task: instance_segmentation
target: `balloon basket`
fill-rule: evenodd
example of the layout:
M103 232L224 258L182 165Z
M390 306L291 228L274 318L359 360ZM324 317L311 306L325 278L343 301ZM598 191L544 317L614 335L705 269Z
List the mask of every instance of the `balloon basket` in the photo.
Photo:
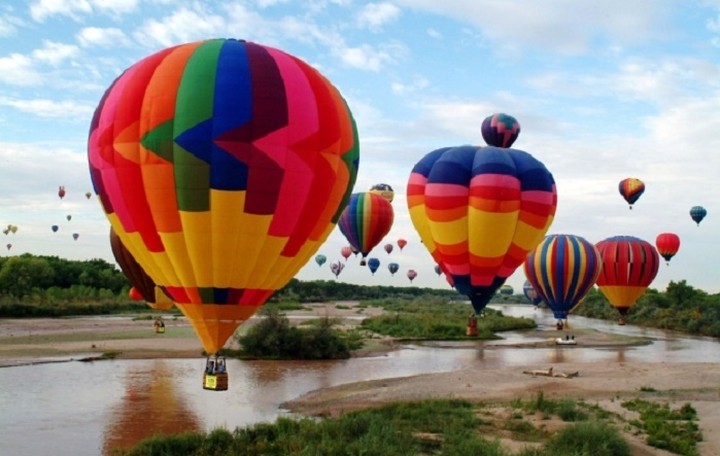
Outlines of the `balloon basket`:
M203 379L203 389L207 390L216 391L226 391L228 388L228 375L225 371L221 373L215 373L213 374L205 373Z
M155 329L155 333L158 334L164 334L165 332L165 327L163 326L156 326Z
M470 337L474 337L478 335L478 330L477 326L467 326L466 331L466 336Z

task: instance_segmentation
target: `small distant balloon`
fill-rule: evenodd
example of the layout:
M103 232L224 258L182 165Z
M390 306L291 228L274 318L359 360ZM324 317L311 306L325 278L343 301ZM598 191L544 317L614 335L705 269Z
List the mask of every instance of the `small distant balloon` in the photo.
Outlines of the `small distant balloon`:
M398 270L399 270L399 264L395 262L392 262L388 264L388 269L393 277Z
M384 249L389 255L393 250L394 248L393 244L389 243L388 243L384 245Z
M79 234L77 233L73 233L73 235L72 236L74 240L77 240L79 238Z
M638 200L645 190L645 186L644 182L639 179L635 178L626 178L621 180L618 186L619 192L629 205L629 208L632 209L632 205Z
M4 234L7 235L10 233L10 229L9 228L5 228L3 231Z
M440 266L436 264L434 267L434 269L436 273L438 276L442 274L442 270Z
M667 232L659 234L656 239L656 247L658 252L666 261L668 265L672 257L678 252L680 245L680 239L678 235L674 233Z
M345 264L340 262L341 261L337 261L330 264L330 268L332 272L335 275L336 279L345 267Z
M349 246L343 246L341 249L341 256L343 256L345 260L347 260L353 252L351 247Z
M517 138L520 132L520 124L514 117L503 113L496 113L484 119L481 128L483 138L488 145L504 148L510 148Z
M411 283L417 276L417 272L413 269L409 269L407 273L407 276Z
M369 258L367 262L367 265L373 275L378 269L380 265L380 262L378 258Z
M9 228L11 233L15 234L17 232L18 228L16 225L11 225Z
M52 225L51 228L53 232L57 232L59 228L59 226L57 225Z
M66 217L66 218L69 222L72 218L72 215L68 214Z
M514 289L511 285L507 284L503 284L498 290L499 294L506 295L513 295L514 293Z
M369 191L371 193L377 194L388 200L388 201L392 203L394 196L394 190L389 184L381 183L379 184L373 185Z
M400 249L401 253L403 249L407 244L407 241L404 239L401 238L397 240L397 244Z
M693 206L690 210L690 214L691 218L697 223L698 227L700 223L706 216L707 214L707 211L704 207L700 206Z
M85 193L86 198L89 199L91 198L92 194L92 193L88 191L88 192Z
M66 194L66 191L65 186L59 186L58 195L61 200Z
M10 244L9 242L7 245L6 243L7 250L10 250L12 246L11 242Z
M327 260L327 259L326 255L321 254L317 254L315 258L316 263L321 267Z

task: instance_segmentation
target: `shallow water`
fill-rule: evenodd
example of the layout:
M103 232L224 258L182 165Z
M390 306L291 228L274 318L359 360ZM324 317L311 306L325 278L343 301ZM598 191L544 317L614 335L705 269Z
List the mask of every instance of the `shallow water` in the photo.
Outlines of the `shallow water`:
M112 449L129 447L141 439L156 433L168 434L194 430L205 431L218 427L233 428L271 420L286 413L279 405L312 390L349 382L456 370L470 367L493 368L534 364L596 361L605 362L658 361L687 362L720 361L720 344L715 339L686 337L663 331L638 328L571 316L571 325L651 338L653 343L645 346L605 349L573 348L489 348L483 341L471 346L451 347L409 346L385 356L334 361L251 361L227 360L231 388L226 392L210 392L200 388L204 360L191 359L141 360L118 360L89 363L72 362L13 367L0 369L0 447L3 455L86 455L109 454ZM508 315L534 317L551 338L554 334L554 320L551 313L528 306L495 306ZM529 340L521 332L503 333L506 344Z

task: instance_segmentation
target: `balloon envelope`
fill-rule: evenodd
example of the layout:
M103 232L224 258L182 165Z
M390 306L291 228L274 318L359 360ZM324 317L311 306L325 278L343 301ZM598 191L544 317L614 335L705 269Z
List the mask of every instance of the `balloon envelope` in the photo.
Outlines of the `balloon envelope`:
M241 323L249 319L274 291L284 286L315 253L335 226L351 192L357 172L359 146L355 123L344 99L331 83L305 62L282 51L254 43L228 39L210 39L164 49L138 62L116 79L100 101L90 127L88 154L92 183L109 221L128 249L158 285L162 287L192 323L207 353L215 354Z
M668 232L659 234L656 239L656 247L659 254L665 259L668 264L672 257L679 251L680 243L680 239L677 234Z
M387 199L391 204L394 198L394 190L389 184L381 183L372 186L369 191L373 193L377 194Z
M401 238L397 240L397 244L401 252L402 252L403 248L407 245L407 241L404 239Z
M394 275L399 269L399 264L395 262L392 262L388 264L388 270L390 271L391 275Z
M525 296L533 305L537 306L542 300L542 299L537 292L529 280L526 280L523 285L523 292Z
M341 249L341 256L342 256L347 260L352 253L352 248L349 246L343 246Z
M378 258L369 258L367 262L367 265L373 275L378 269L380 265L380 262Z
M52 224L51 229L53 232L57 232L59 228L59 226L57 225L53 225Z
M512 286L508 284L503 284L499 289L499 293L505 295L512 295L514 294L514 290Z
M638 200L645 190L645 184L640 179L634 178L626 178L621 180L618 187L620 193L629 205L631 209L633 204Z
M700 223L706 216L707 214L707 211L704 207L700 206L693 206L690 210L690 214L691 218L697 223L698 227Z
M390 230L394 219L394 214L392 206L386 199L373 193L352 193L348 204L341 216L338 224L341 232L352 246L364 257L376 246L380 243Z
M524 271L527 278L532 287L553 312L555 318L565 319L570 311L579 304L596 282L601 268L600 253L596 247L581 236L559 234L547 236L527 257L524 263Z
M393 244L389 243L388 243L384 245L384 249L389 255L393 250L394 248Z
M407 272L407 276L411 282L416 278L418 274L417 273L414 269L409 269Z
M326 255L321 254L317 254L315 258L315 262L319 265L317 266L322 266L327 260L327 259Z
M528 252L540 242L551 224L556 210L557 196L554 179L542 163L524 151L494 147L459 146L439 149L428 154L417 163L411 173L407 188L407 198L411 219L425 246L444 272L449 283L461 293L469 297L476 312L480 312L507 278L522 264Z
M615 236L596 243L601 258L602 266L597 282L598 287L612 305L624 316L628 310L645 291L655 278L659 268L659 256L654 246L644 240L631 236Z
M485 118L481 126L481 131L483 138L488 145L497 147L510 148L517 138L520 132L520 124L514 117L503 113L496 113Z

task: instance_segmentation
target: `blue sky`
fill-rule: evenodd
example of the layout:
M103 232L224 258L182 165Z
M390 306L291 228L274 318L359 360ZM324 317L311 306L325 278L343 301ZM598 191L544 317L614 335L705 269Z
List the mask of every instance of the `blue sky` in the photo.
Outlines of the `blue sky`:
M663 263L652 287L663 290L670 280L681 280L712 293L720 292L719 244L720 152L720 0L605 0L600 2L483 0L407 0L368 2L345 0L282 1L100 0L9 0L0 5L0 226L18 225L18 232L4 237L13 247L4 254L30 253L76 259L102 258L114 263L108 240L109 225L95 197L84 198L91 187L86 158L86 138L92 114L105 89L122 71L136 61L167 46L217 36L244 39L282 49L312 64L336 85L347 100L358 124L361 150L360 169L355 191L363 191L382 181L395 187L395 224L386 240L408 239L407 248L388 255L379 247L370 254L382 260L375 277L352 256L338 280L357 284L408 285L407 268L417 269L415 285L442 288L448 284L434 273L432 259L420 243L406 211L405 187L411 168L425 154L440 147L482 143L480 123L493 112L504 112L517 117L523 129L514 147L533 154L554 174L558 190L558 210L550 233L576 234L594 243L615 235L633 235L654 244L657 233L673 232L681 236L681 249L668 267ZM646 182L646 190L631 212L617 190L619 180L634 176ZM337 228L319 252L335 262L345 241ZM312 261L296 275L301 279L334 279L327 265L321 268ZM708 215L698 228L688 215L693 205L706 206ZM518 292L525 279L521 268L508 281ZM388 261L398 261L402 270L392 278L387 270ZM59 185L66 185L67 195L62 201L56 196Z

